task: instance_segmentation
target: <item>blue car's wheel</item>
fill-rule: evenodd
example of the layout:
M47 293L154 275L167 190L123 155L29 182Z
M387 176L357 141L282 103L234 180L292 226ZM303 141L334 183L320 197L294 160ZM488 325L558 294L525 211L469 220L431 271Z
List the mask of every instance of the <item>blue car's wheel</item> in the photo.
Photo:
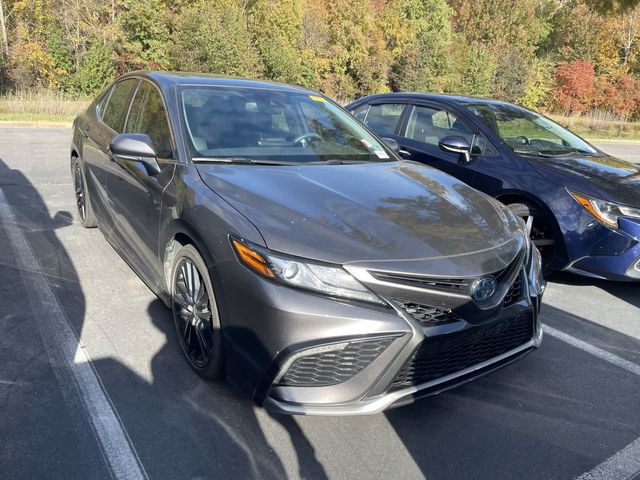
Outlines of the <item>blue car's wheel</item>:
M553 229L545 214L541 209L534 205L526 203L513 203L508 206L513 213L524 220L529 235L533 244L537 247L540 252L542 257L543 271L546 274L552 271L552 264L555 253L555 248L556 244Z

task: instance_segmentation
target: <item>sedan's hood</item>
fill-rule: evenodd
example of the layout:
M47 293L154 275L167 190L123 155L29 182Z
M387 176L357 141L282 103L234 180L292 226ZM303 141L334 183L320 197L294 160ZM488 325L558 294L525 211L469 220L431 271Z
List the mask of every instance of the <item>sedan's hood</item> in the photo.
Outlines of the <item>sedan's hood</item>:
M640 206L640 166L609 156L589 157L556 157L550 158L534 157L526 157L536 170L549 180L565 186L571 190L593 195L605 200L636 206Z
M302 257L340 264L357 263L366 267L420 274L463 276L481 274L501 269L512 260L523 245L522 224L502 205L447 174L413 162L386 163L339 165L275 166L199 164L198 169L204 182L255 224L269 249Z

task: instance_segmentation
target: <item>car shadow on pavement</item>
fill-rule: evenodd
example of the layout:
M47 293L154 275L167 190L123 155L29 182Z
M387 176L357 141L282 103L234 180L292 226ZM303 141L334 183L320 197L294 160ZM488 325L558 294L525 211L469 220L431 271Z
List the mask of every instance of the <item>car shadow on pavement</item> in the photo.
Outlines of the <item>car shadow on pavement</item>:
M640 412L636 407L640 380L638 376L546 334L540 349L506 367L487 376L438 396L424 398L411 405L384 413L427 478L483 479L574 478L591 469L636 439L640 426ZM602 348L608 348L608 344L625 345L630 350L640 351L640 342L630 337L614 332L558 309L543 305L544 318L552 320L555 328L565 331L570 322L580 321L583 336L592 327L591 340L601 339Z
M640 282L632 282L612 281L595 279L565 272L555 272L549 278L549 280L560 284L567 285L594 286L640 309Z
M2 205L0 221L0 352L0 427L3 437L0 459L4 478L41 478L92 479L113 478L93 423L85 390L79 387L70 362L78 363L65 355L65 347L54 342L38 324L50 326L56 323L46 316L58 313L59 325L69 325L73 332L71 350L76 351L87 319L85 292L74 263L56 232L60 227L77 228L79 241L91 242L91 236L77 224L70 226L72 215L64 210L51 216L41 193L53 197L61 187L54 181L33 186L24 174L0 160L0 183ZM223 383L206 383L194 374L181 357L168 310L158 299L147 307L154 326L167 335L167 340L151 361L152 381L144 378L116 358L117 347L113 356L94 359L93 368L141 460L150 478L284 478L286 474L282 463L266 439L256 418L254 405ZM312 449L296 429L284 422L301 456L301 463L311 463ZM122 285L100 291L91 291L91 295L113 296L113 302L122 301ZM50 293L47 297L34 290L39 285ZM35 260L25 267L21 254ZM37 304L35 299L51 299L49 305ZM69 197L73 200L73 188L68 185ZM140 338L140 348L145 349L145 340Z

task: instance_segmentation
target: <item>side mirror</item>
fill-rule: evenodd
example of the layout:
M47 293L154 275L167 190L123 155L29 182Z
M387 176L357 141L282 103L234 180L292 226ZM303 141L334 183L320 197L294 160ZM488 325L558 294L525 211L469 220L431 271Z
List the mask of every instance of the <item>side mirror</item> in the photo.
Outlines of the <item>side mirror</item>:
M160 168L156 160L157 154L154 144L150 137L145 134L118 134L112 140L109 147L111 153L116 161L133 161L143 163L149 175L154 175L160 172Z
M465 162L468 163L471 161L471 154L470 156L471 147L469 143L465 138L457 136L450 136L444 138L440 140L439 145L440 149L450 152L455 153L461 154L463 157Z
M392 138L384 137L380 139L392 150L396 153L400 153L399 152L401 148L397 141Z

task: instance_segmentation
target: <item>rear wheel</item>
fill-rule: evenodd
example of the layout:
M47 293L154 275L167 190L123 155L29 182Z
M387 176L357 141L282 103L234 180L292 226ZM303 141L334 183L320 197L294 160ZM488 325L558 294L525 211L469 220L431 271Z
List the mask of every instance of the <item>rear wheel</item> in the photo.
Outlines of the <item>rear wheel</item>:
M529 203L514 203L508 205L509 209L517 216L523 219L532 242L539 250L542 258L543 273L548 275L552 270L551 265L555 254L556 242L554 236L554 231L551 223L543 210L536 206Z
M86 187L85 175L79 158L74 156L72 159L72 173L73 177L76 200L77 209L81 225L86 228L91 228L96 227L97 224L88 191Z
M221 344L221 328L212 285L203 259L192 245L181 246L176 255L173 263L171 289L171 299L174 322L182 350L191 368L202 377L208 379L215 379L221 377L223 369L223 358Z

